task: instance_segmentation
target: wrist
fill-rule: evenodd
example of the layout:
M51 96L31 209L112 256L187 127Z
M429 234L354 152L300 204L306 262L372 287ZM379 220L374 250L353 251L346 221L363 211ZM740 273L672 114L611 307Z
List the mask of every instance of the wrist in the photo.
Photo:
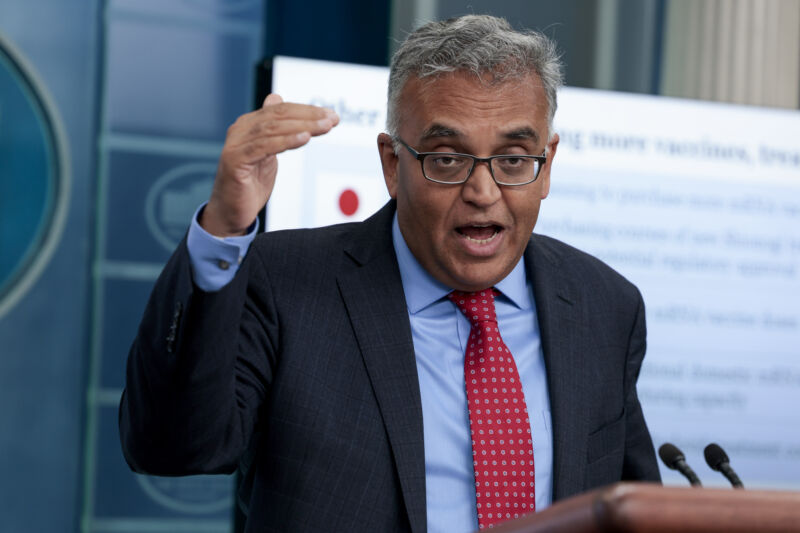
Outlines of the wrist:
M253 222L252 220L241 226L231 222L221 215L216 203L211 199L198 216L198 223L205 231L214 236L219 238L234 237L246 235Z

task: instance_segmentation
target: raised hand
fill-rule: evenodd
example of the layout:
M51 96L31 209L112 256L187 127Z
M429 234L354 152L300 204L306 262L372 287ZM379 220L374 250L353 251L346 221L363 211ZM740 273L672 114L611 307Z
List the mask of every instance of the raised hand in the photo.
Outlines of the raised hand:
M258 213L268 201L273 189L277 172L277 161L276 154L305 145L311 137L325 134L338 124L339 118L333 110L315 106L283 102L278 94L270 94L265 100L261 109L242 115L229 127L219 162L211 197L199 222L204 229L213 235L220 237L242 235L255 219Z

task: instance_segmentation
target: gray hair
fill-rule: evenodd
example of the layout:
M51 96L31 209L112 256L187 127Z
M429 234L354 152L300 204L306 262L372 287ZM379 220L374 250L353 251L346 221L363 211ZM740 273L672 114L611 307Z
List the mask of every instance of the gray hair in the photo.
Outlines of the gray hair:
M415 76L421 79L458 71L472 72L481 80L485 74L491 74L491 83L501 83L507 80L520 79L534 72L540 77L546 96L548 107L548 135L552 136L552 124L557 105L557 91L563 80L561 61L554 42L540 32L532 31L515 31L505 19L484 15L469 15L442 21L427 23L410 34L393 56L390 71L387 110L387 131L394 136L398 134L401 118L398 111L399 99L403 88L410 77Z

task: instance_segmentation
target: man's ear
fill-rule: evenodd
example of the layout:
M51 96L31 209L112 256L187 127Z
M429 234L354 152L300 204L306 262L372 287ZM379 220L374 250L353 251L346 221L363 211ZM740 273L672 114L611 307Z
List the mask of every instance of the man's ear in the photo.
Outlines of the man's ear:
M395 152L393 142L391 136L386 133L380 133L377 138L379 152L385 183L388 191L391 198L396 199L398 179L398 157Z
M550 187L550 173L553 161L555 157L559 140L558 134L553 134L552 138L548 141L546 150L547 160L540 172L538 179L542 181L540 185L541 195L541 199L544 199L548 196Z

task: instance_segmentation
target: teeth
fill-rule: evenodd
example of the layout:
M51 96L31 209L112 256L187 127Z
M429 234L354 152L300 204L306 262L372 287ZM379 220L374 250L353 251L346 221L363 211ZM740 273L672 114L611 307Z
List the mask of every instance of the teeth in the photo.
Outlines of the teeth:
M475 243L481 244L485 244L491 241L496 237L499 232L495 231L493 235L491 237L484 239L475 239L465 235L464 236L468 240ZM485 227L487 226L482 226Z

